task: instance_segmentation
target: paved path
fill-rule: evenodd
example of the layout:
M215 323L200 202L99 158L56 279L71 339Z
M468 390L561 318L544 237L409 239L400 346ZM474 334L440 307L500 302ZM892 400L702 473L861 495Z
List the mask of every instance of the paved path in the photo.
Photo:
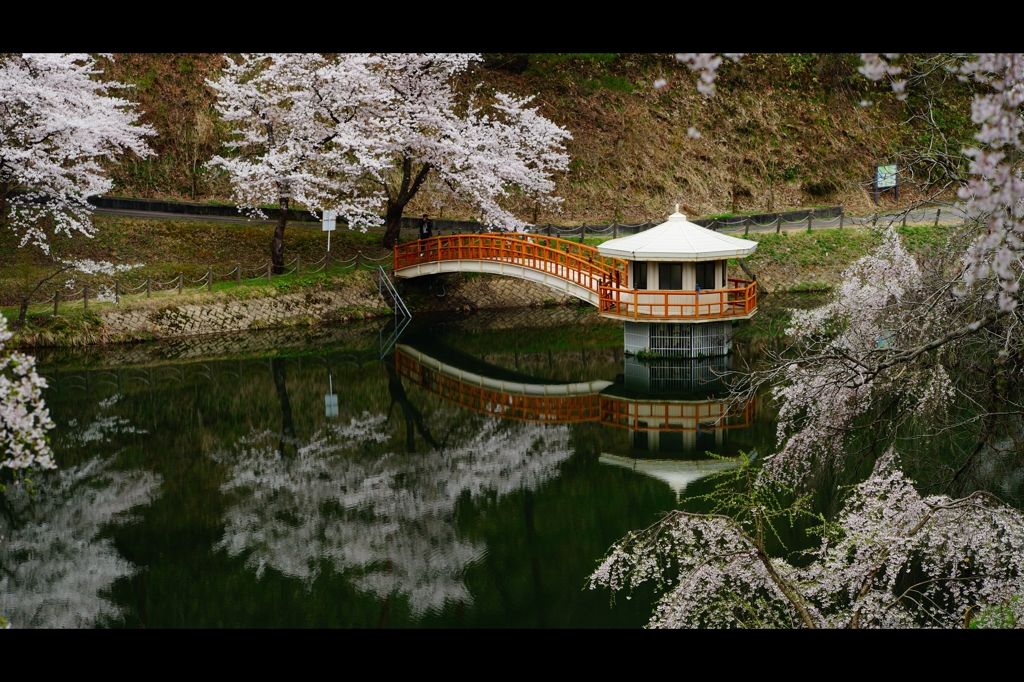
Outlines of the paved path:
M209 222L242 223L274 225L277 220L250 220L244 217L212 216L116 209L94 208L95 214L146 218L186 220ZM910 224L935 224L937 209L925 208L909 212L906 222ZM943 207L938 217L939 223L946 225L959 223L965 217L960 207ZM869 226L877 220L874 215L864 216L844 216L843 226ZM840 217L825 219L812 219L812 229L839 228ZM746 230L743 217L728 219L736 222L735 226L729 225L718 230L724 233L731 234L742 233ZM571 228L556 228L552 236L564 238L579 237L582 229L578 226ZM587 226L587 237L611 237L612 226L603 227ZM888 221L902 223L903 215L898 212L884 212L878 214L877 223L883 225ZM782 230L807 230L807 219L798 221L782 223ZM749 232L771 232L778 229L776 222L763 225L751 224ZM320 229L320 223L289 221L289 226L312 229ZM370 232L384 234L384 226L367 228ZM634 233L623 227L619 231L619 236L627 236Z

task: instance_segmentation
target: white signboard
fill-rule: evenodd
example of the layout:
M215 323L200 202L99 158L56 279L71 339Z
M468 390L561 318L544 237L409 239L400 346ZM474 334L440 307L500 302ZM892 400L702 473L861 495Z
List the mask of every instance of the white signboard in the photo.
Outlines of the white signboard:
M334 210L325 210L323 213L322 230L330 232L336 230L336 218L337 212Z
M878 165L877 170L876 181L878 189L883 189L895 187L897 183L897 164L891 164L889 165Z

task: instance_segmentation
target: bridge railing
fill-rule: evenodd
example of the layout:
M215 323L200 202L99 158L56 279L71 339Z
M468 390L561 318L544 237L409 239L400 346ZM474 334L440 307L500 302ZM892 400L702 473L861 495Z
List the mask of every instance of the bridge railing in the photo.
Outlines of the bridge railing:
M598 421L600 409L600 395L596 393L579 395L549 396L523 395L472 384L429 368L399 350L395 355L396 371L399 376L444 399L469 410L518 421L553 423L574 423Z
M575 283L596 293L601 282L612 282L622 285L628 282L626 261L602 256L595 247L556 238L518 233L486 233L479 235L456 235L435 237L402 244L396 247L394 254L395 271L422 264L444 261L473 260L506 263L544 272Z
M604 314L630 319L695 320L707 320L749 316L756 309L757 301L756 282L729 278L729 288L694 291L668 291L627 289L610 284L601 284L600 289L599 311Z

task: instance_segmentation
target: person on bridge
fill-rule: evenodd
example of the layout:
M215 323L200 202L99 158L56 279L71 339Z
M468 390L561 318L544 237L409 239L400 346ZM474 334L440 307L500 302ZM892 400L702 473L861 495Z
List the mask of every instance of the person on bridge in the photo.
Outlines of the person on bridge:
M419 228L418 236L420 240L429 239L432 235L432 221L429 220L428 214L424 213ZM425 255L421 249L420 258Z
M427 239L432 237L432 221L429 220L428 214L423 214L419 229L419 239Z

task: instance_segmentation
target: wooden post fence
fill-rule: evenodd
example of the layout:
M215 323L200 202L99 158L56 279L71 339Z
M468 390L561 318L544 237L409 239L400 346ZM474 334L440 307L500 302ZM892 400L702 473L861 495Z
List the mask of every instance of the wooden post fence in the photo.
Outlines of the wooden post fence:
M782 221L781 214L777 215L776 233L779 234L781 233L781 225Z
M580 241L581 245L584 242L586 234L586 223L584 222L581 227L581 234Z
M183 285L183 273L180 272L178 278L178 295L182 295Z
M120 293L119 280L115 280L114 284L115 302L116 305L119 305L120 299Z
M60 292L59 290L54 293L54 310L53 315L55 318L58 314L58 308L60 297Z
M807 229L809 233L812 229L812 223L814 215L814 209L811 209L808 214L808 219Z
M617 238L618 228L618 224L616 220L613 224L613 239Z
M88 307L88 284L83 285L83 311L87 311Z
M938 227L940 220L941 212L941 208L938 208L936 214L935 223L935 227Z
M146 287L146 296L147 298L151 298L152 289L151 288L151 276L147 276Z
M208 292L212 292L213 276L213 267L209 267L207 275L207 286Z
M236 285L241 287L242 273L241 264L236 262Z
M902 227L906 227L907 213L904 213L902 217Z
M297 253L296 258L296 278L301 277L301 255Z
M272 269L272 261L268 260L266 267L266 274L267 282L270 283L271 281Z
M839 229L842 230L843 228L845 215L845 211L841 210L840 216Z
M751 222L751 218L748 216L745 220L745 228L744 235L745 237L749 235L749 233Z

